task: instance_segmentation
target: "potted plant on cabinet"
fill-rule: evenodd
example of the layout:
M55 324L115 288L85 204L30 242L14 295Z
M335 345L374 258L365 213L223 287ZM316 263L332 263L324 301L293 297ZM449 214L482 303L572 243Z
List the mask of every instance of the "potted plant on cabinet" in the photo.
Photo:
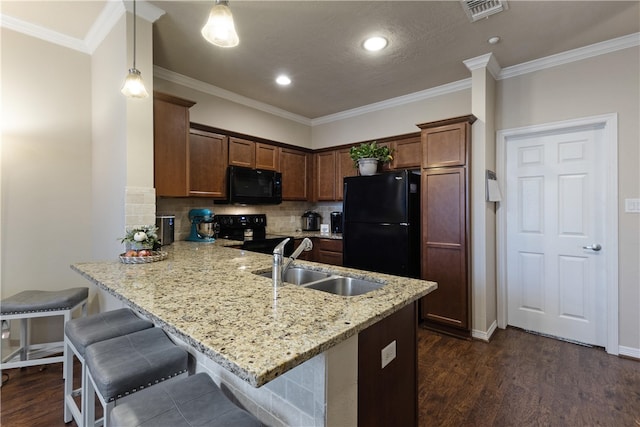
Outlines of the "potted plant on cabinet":
M354 163L354 167L359 168L360 174L363 175L372 175L376 173L379 162L385 163L390 162L393 158L391 154L391 150L386 146L378 146L376 141L369 143L362 143L358 146L351 147L350 152L350 156Z

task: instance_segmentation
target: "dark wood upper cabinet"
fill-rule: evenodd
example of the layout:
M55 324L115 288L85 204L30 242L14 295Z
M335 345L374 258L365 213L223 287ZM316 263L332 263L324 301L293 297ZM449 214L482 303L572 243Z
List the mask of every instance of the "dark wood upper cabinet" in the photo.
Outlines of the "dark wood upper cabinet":
M153 109L154 113L154 184L157 196L164 196L183 197L189 195L189 172L187 164L189 153L188 141L189 137L189 108L196 103L154 91Z
M423 149L422 154L422 168L428 168L458 166L464 166L467 164L469 151L467 145L471 139L471 123L464 122L423 129L421 137Z
M413 136L411 137L405 138L394 141L392 141L390 146L393 151L392 152L393 159L391 162L391 169L405 169L420 168L422 160L422 144L420 136Z
M336 150L336 195L335 200L343 200L344 184L344 178L358 175L358 170L354 166L351 158L349 149Z
M256 143L256 152L255 156L256 160L255 164L255 168L268 170L279 171L280 169L280 162L279 151L277 146L261 143Z
M320 152L315 154L315 168L316 172L315 177L315 199L319 201L333 201L336 197L336 151L327 151L325 152Z
M191 129L190 133L189 142L189 170L190 182L189 195L203 197L226 198L226 172L228 161L228 137L224 135Z
M282 174L282 196L283 200L308 200L309 194L310 171L309 168L309 156L306 152L282 147L279 150L280 171Z
M256 160L256 142L234 137L229 137L229 157L228 164L232 165L250 168L255 168Z
M229 137L229 165L260 169L272 170L276 171L279 170L279 154L278 147L274 145L266 144L252 141L235 137Z

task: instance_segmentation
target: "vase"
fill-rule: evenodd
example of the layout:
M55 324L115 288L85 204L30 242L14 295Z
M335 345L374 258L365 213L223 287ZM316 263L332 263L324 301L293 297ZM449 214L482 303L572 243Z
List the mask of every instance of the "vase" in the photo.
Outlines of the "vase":
M374 175L377 171L378 163L378 159L374 158L362 158L358 160L358 164L359 170L361 175L366 176Z
M151 250L153 249L153 243L145 242L125 242L125 247L126 251L133 250L140 250L144 249Z

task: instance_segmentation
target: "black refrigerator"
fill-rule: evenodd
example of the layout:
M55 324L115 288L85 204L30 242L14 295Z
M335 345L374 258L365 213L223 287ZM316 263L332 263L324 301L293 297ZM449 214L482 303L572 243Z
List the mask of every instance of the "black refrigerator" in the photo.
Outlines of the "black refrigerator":
M343 226L343 266L401 276L420 278L420 176L410 171L398 171L368 176L344 177Z

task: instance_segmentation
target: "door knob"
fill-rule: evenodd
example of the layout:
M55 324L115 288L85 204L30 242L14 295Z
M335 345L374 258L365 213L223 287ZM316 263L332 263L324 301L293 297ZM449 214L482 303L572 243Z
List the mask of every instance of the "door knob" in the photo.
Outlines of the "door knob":
M601 250L602 248L602 246L600 244L596 243L593 244L588 246L583 246L583 249L591 250L596 252Z

